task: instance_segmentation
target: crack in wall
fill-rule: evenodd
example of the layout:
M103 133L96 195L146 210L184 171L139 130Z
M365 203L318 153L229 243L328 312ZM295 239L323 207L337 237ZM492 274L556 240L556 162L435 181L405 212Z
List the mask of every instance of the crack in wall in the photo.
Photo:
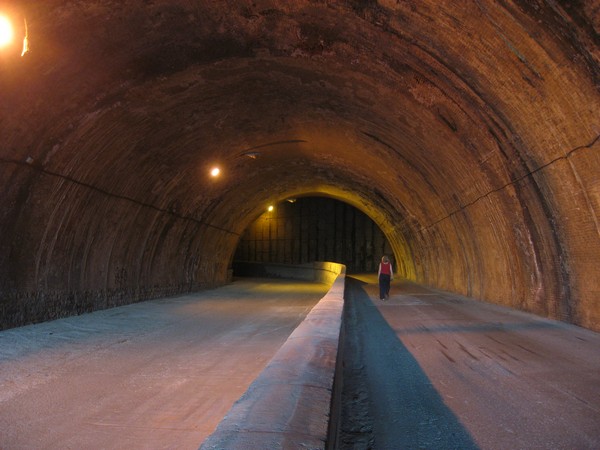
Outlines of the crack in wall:
M486 193L463 205L459 208L451 212L447 215L426 226L423 227L418 231L422 233L466 209L495 193L499 192L539 172L560 161L569 161L569 158L576 152L580 150L592 148L597 142L600 142L600 133L590 143L573 148L564 155L560 156L517 178L508 182L501 186Z

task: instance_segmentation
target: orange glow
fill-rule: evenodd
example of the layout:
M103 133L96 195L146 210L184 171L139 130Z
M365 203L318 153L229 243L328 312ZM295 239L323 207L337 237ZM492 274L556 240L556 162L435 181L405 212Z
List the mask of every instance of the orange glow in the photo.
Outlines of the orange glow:
M6 47L12 43L14 37L14 33L12 25L8 18L0 14L0 47Z
M271 206L268 206L268 211L271 212L274 210L274 206L273 205L269 205Z
M23 47L21 55L21 57L25 55L29 50L28 35L28 31L26 19L24 19L25 31L25 35L23 41Z
M216 167L215 167L213 169L212 167L210 174L212 175L210 176L216 177L220 175L220 168Z

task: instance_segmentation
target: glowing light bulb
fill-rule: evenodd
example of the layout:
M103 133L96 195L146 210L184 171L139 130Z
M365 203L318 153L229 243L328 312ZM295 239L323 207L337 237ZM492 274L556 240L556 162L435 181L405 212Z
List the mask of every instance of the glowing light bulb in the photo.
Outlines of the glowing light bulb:
M274 210L274 206L273 205L269 205L267 209L269 211L267 212L272 212Z
M213 167L210 172L211 176L216 177L220 175L220 168L216 167Z
M5 47L12 43L14 37L14 33L12 25L8 18L0 15L0 47Z

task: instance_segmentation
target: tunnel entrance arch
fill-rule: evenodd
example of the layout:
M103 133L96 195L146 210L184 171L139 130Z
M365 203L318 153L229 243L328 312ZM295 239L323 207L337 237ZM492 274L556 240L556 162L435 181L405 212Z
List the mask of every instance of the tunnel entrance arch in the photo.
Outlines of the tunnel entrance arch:
M384 254L394 258L394 254L391 244L379 226L367 215L352 205L332 198L311 196L290 199L275 204L272 211L266 211L247 227L240 240L234 255L234 262L257 262L291 264L302 264L317 261L333 261L345 264L349 272L372 272L377 270L380 258Z

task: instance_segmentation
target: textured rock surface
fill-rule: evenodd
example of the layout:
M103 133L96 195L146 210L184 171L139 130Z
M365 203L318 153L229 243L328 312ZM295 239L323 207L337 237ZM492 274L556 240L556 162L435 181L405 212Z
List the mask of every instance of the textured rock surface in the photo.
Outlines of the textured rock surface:
M112 1L26 0L1 4L18 23L27 20L31 51L21 59L19 48L1 50L0 81L0 309L3 327L224 283L242 231L262 213L266 204L297 195L322 195L345 201L369 215L387 236L408 278L430 285L600 330L597 271L600 261L600 54L599 45L600 13L594 1L492 1L244 1L134 0ZM214 181L207 174L212 164L220 164L224 175Z

